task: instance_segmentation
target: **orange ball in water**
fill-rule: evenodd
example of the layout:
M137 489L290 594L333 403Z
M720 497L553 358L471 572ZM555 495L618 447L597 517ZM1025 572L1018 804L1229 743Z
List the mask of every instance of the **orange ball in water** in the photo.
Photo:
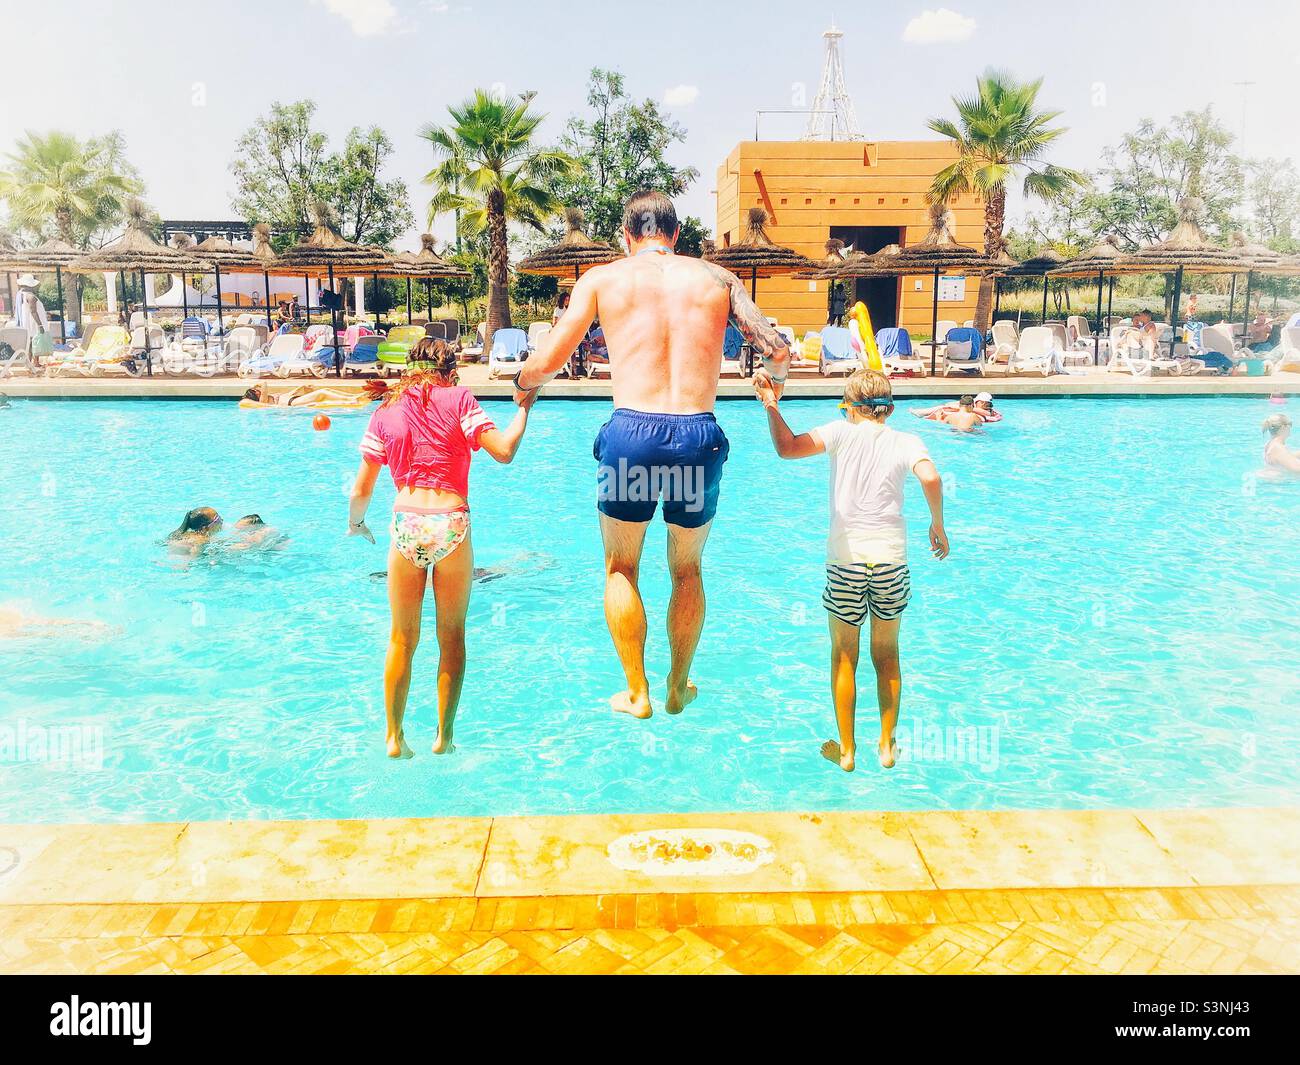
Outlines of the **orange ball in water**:
M312 424L314 429L318 431L323 431L329 429L331 424L329 417L323 414L317 414L313 419Z

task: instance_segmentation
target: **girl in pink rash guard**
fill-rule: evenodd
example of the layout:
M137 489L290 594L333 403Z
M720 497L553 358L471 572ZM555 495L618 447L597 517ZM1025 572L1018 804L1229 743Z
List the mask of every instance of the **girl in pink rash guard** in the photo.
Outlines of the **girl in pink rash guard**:
M432 751L439 754L451 751L454 721L465 670L465 622L473 574L468 481L472 453L480 448L501 464L512 462L524 434L533 397L517 409L507 429L498 429L469 390L457 384L457 356L444 340L425 338L416 343L408 359L409 370L373 415L361 444L362 461L351 493L348 534L375 540L364 520L381 467L387 464L398 491L393 514L387 579L392 620L384 677L387 752L392 758L413 756L402 731L413 656L419 641L424 591L431 582L435 596L439 653L438 688L439 729Z

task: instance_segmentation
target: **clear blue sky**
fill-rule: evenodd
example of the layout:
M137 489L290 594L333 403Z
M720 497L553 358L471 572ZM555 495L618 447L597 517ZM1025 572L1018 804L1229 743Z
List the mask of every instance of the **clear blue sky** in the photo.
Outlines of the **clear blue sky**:
M1212 104L1236 132L1241 127L1243 90L1234 83L1252 79L1245 141L1249 155L1300 156L1296 85L1300 80L1300 5L1272 0L1154 0L1061 4L1004 0L919 0L825 3L654 0L650 3L533 0L124 0L111 4L92 0L0 1L0 24L6 31L0 153L25 129L65 128L82 136L121 128L131 157L146 179L148 200L164 217L231 217L229 163L237 137L274 100L315 99L320 125L337 145L352 125L380 124L397 143L395 173L408 183L416 213L423 220L428 148L415 132L475 86L501 83L508 91L538 90L536 105L551 116L544 133L556 137L568 115L582 106L586 72L594 64L620 70L634 95L676 100L669 110L690 132L673 161L698 167L702 178L679 206L713 226L714 170L738 140L753 137L755 109L790 107L793 83L804 82L810 104L821 70L822 32L834 18L843 32L848 84L867 138L925 138L925 119L948 112L950 98L990 64L1044 79L1043 101L1062 110L1070 130L1054 160L1078 168L1092 168L1102 148L1147 116L1162 121L1179 111ZM798 137L796 122L773 118L763 123L764 138ZM207 102L194 106L195 83L202 83Z

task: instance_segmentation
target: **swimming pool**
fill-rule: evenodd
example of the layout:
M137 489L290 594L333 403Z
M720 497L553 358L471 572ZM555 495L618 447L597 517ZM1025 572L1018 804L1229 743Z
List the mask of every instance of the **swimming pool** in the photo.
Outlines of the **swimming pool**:
M603 623L591 442L608 404L542 400L515 466L475 459L473 494L477 564L504 574L476 587L470 613L470 664L452 758L433 757L435 646L420 648L406 730L417 759L393 764L383 755L380 674L386 633L385 548L344 537L346 498L366 417L342 414L321 434L303 413L237 411L233 402L16 401L0 414L10 444L0 475L0 601L49 615L103 620L115 628L100 640L0 639L0 819L10 822L135 821L583 812L1276 805L1300 802L1300 686L1298 625L1300 485L1257 482L1264 399L1009 399L1006 423L967 438L897 412L894 425L922 433L946 476L952 558L938 564L924 551L924 500L909 493L915 598L904 626L903 764L886 774L865 758L852 776L831 768L817 750L834 732L826 689L827 638L821 600L827 460L777 461L758 404L724 402L718 414L733 444L705 569L711 608L694 673L703 695L682 717L635 722L609 711L606 698L623 683ZM158 544L189 506L213 504L230 520L254 510L289 535L280 551L176 566ZM649 534L644 588L651 616L648 666L660 691L666 668L662 524ZM785 404L796 429L838 416L828 399ZM876 710L859 708L859 742L872 742ZM377 534L393 494L384 484L371 511Z

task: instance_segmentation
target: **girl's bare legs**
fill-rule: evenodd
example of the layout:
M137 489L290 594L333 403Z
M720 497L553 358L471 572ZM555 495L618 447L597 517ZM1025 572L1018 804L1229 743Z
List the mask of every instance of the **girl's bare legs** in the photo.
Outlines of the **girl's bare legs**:
M901 673L898 650L902 615L890 620L883 620L873 615L870 620L871 655L876 674L880 720L879 759L883 768L892 768L896 759L894 734L898 719L901 695Z
M388 570L388 588L392 622L384 675L384 690L387 721L386 744L389 757L412 758L412 752L404 740L403 721L410 685L412 661L420 637L422 608L427 580L427 571L414 565L394 547L389 551Z
M831 641L831 686L839 737L839 741L827 741L821 748L822 755L848 772L854 771L856 753L854 732L856 695L856 671L859 658L860 628L846 623L828 613Z
M434 754L448 753L453 750L453 728L466 668L465 623L473 580L473 556L469 535L453 552L434 567L432 580L436 604L436 624L439 649L438 684L439 730L432 748Z

